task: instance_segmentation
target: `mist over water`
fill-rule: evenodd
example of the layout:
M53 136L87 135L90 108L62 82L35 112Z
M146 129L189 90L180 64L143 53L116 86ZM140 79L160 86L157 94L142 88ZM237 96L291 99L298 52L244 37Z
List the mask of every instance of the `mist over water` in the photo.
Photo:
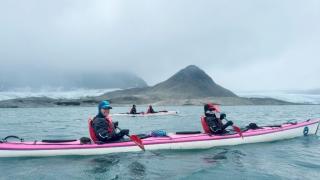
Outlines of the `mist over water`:
M6 100L19 98L36 97L47 97L55 99L76 99L89 96L98 96L103 94L107 92L115 91L116 90L121 90L119 89L81 89L65 90L57 88L48 88L37 90L33 90L28 88L24 88L22 89L18 89L10 91L0 91L0 101L2 100Z
M237 95L243 97L250 97L269 98L273 98L290 102L298 103L315 104L320 104L320 94L300 93L293 93L282 91L252 91L250 92L236 92Z

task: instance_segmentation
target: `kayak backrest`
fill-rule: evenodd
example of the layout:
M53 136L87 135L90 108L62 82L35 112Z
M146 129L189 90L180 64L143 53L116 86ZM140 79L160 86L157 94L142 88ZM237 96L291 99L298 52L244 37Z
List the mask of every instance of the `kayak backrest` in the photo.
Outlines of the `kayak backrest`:
M204 116L201 116L201 122L203 129L205 133L211 133L210 129L206 121Z
M90 118L89 117L88 122L89 134L91 139L93 142L97 142L98 140L94 131L92 124L92 119Z

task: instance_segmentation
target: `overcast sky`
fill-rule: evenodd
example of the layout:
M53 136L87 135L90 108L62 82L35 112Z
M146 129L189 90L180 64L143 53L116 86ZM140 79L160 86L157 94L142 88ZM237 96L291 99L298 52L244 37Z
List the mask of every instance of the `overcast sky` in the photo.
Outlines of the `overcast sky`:
M254 90L295 89L320 88L320 0L267 0L263 1L249 0L222 0L218 1L210 0L165 0L125 1L117 0L113 1L51 0L42 1L24 0L0 0L0 60L2 76L27 72L36 73L48 69L59 72L74 71L131 71L142 77L150 85L163 81L185 66L192 64L196 65L203 69L219 84L233 91Z

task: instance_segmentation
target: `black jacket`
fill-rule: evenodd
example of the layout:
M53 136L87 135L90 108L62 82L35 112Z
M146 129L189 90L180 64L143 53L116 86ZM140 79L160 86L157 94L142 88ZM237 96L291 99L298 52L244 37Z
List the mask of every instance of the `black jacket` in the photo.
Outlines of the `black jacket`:
M228 132L225 130L228 126L232 126L233 124L233 122L231 121L227 121L227 123L223 124L222 120L219 118L215 116L217 115L213 114L212 115L206 114L205 120L210 129L213 134L222 134Z
M104 118L99 117L95 117L92 124L96 135L99 141L101 141L105 142L112 139L112 138L115 134L115 131L111 132L112 133L108 132L109 124L108 124L106 119Z
M135 107L132 107L130 111L130 114L137 114L136 109Z
M218 130L221 130L223 126L223 124L221 120L214 115L210 116L206 116L205 119L207 124L213 133L214 132Z

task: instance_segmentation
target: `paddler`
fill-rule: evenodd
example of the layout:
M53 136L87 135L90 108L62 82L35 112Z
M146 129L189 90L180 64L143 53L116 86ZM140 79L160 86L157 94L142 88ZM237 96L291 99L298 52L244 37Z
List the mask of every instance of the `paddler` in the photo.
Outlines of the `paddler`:
M149 105L148 108L147 113L157 113L157 111L154 111L153 107L151 106L153 105Z
M136 107L136 105L134 103L129 113L130 114L137 114Z
M116 131L116 128L118 128L118 122L112 122L112 118L109 115L111 107L109 101L105 101L107 100L101 102L98 106L98 113L93 120L92 125L92 126L97 137L99 141L104 142L108 142L120 140L124 136L129 134L129 130L128 129L124 129L119 132Z
M205 120L210 129L211 133L216 134L223 134L227 132L225 129L229 126L233 126L233 122L231 121L227 121L224 125L222 121L222 120L226 118L226 114L222 113L220 113L220 108L217 104L207 103L209 104L205 104L204 109L205 116Z

